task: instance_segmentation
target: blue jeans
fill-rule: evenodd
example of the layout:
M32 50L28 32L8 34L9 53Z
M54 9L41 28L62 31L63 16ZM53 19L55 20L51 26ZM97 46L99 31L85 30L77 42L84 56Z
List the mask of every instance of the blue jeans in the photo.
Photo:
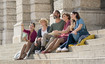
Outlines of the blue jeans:
M60 46L60 48L64 48L64 47L68 48L68 45L71 44L76 44L76 41L78 39L76 35L75 35L71 33L70 33L68 37L66 42ZM77 38L77 39L76 39L76 38Z

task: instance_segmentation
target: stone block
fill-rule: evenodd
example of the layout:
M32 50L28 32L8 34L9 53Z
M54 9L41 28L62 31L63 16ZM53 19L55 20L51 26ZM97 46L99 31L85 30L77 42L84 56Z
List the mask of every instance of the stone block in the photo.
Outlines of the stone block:
M49 4L32 4L31 7L31 12L36 12L34 11L38 12L36 11L41 12L50 12L51 10L51 5Z
M99 0L81 0L80 5L80 7L87 8L93 9L91 8L96 9L100 9L101 1Z
M0 2L0 9L3 9L3 2ZM0 1L1 1L2 0L0 0Z
M16 8L16 1L7 1L5 2L6 4L6 8Z
M105 35L105 29L100 29L102 30L98 30L98 34L103 35Z
M0 12L0 16L3 16L3 10L1 8Z
M16 6L17 6L25 4L30 4L30 0L17 0L16 2Z
M51 60L51 64L64 64L63 61L64 60Z
M74 5L74 3L73 5L74 1L73 3L74 0L63 0L63 9L70 12L70 9L74 8L72 7L75 6L75 5L80 4L78 3ZM78 2L80 0L76 1L75 3Z
M31 15L31 20L40 19L41 18L45 18L49 19L50 15L50 12L32 12Z
M32 4L37 3L43 4L44 3L48 4L46 3L50 3L50 0L39 0L41 1L37 0L30 0L31 5Z
M30 13L21 13L17 14L17 21L24 21L22 20L26 21L30 21Z
M79 52L79 58L94 58L95 57L95 53L92 51L82 51L84 52Z
M4 10L7 12L5 13L3 14L5 15L16 15L16 8L10 8L12 9L9 8Z
M3 30L3 37L2 35L3 39L3 44L8 44L12 43L13 31L14 30Z
M59 10L63 9L63 0L58 0L54 1L54 10Z
M26 4L17 6L16 10L17 14L25 12L25 13L29 13L30 11L30 5L24 5Z
M55 23L55 19L53 18L53 14L51 14L50 17L50 25L53 23Z
M7 26L5 27L3 28L5 29L9 29L13 30L14 26L16 22L17 21L11 22L13 21L8 21L5 23L3 24Z
M29 63L34 64L32 63L41 64L50 64L50 60L27 60L27 62L26 60L27 64L31 64Z
M13 43L20 43L21 41L21 36L22 38L21 34L22 36L21 25L22 22L19 22L15 24L14 27L14 32L13 39Z
M0 16L0 22L3 22L3 16Z
M94 31L89 31L90 35L91 34L97 35L98 34L98 30L92 30Z
M104 44L105 38L104 36L103 38L94 39L90 40L88 40L85 42L89 45L97 45Z
M16 21L16 15L5 15L4 17L4 21Z

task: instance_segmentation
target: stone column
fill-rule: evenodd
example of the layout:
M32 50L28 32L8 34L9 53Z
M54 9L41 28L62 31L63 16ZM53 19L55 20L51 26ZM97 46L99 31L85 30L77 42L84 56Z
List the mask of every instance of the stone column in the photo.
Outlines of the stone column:
M16 11L17 15L16 19L17 17L17 22L14 26L14 30L13 43L18 43L22 42L21 37L22 37L21 24L22 22L27 30L29 25L29 24L31 20L30 17L30 0L16 0Z
M34 29L38 30L40 26L39 27L39 22L38 22L40 18L47 18L49 20L52 8L51 5L51 0L30 0L31 6L31 19L33 22L34 20L36 24L36 28Z
M2 43L2 37L3 25L3 0L0 0L0 46Z
M13 26L16 22L16 1L14 0L3 0L3 32L2 37L3 39L2 44L7 44L12 43L13 31Z

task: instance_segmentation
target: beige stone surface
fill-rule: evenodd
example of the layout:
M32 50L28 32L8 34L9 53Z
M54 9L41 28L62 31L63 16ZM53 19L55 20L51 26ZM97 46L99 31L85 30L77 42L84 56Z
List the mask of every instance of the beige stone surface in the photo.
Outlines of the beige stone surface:
M54 10L59 10L63 9L63 0L58 0L54 1Z
M43 12L50 12L51 10L51 5L49 4L32 4L31 7L31 12L36 12L34 11L38 12L36 11Z
M30 0L31 5L32 4L37 3L42 3L40 4L47 3L45 4L50 3L50 0L39 0L41 1L37 0Z
M31 20L40 19L41 18L45 18L49 19L50 15L50 12L32 12L31 15Z

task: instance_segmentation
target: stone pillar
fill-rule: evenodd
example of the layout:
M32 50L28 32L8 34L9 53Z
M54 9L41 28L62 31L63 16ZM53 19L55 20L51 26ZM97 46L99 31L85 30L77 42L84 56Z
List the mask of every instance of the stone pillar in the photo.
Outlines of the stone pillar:
M3 0L0 0L0 46L2 43L2 37L3 25Z
M87 24L87 29L90 30L95 30L105 28L105 22L104 24L105 18L104 19L105 15L105 6L102 4L105 4L105 1L103 0L54 0L54 10L58 9L56 10L62 10L61 14L65 12L71 13L69 12L74 11L80 12L79 13L81 17L82 19L83 17L83 21L84 19L86 26ZM52 22L54 21L49 20Z
M16 0L16 11L17 15L16 19L17 17L17 22L14 26L14 30L13 43L20 43L22 41L21 39L22 33L21 28L21 24L22 22L27 30L29 25L29 24L31 20L30 17L30 0Z
M13 31L13 26L16 22L16 1L14 0L3 0L3 30L2 39L3 37L2 41L3 39L2 44L7 44L12 43Z
M40 26L39 27L39 22L38 22L40 18L47 18L49 20L52 8L51 5L51 0L30 0L31 8L31 20L34 21L35 21L37 27L34 29L38 30Z

